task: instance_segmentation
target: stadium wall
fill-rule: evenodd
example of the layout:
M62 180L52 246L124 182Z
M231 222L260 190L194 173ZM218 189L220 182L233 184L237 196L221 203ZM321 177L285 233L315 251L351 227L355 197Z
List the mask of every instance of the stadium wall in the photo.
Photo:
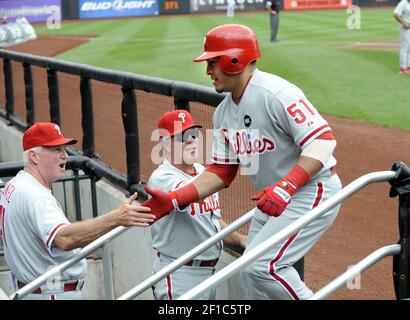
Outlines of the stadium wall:
M51 18L55 20L116 18L127 17L152 16L176 14L215 13L225 13L227 6L227 0L4 0L0 2L0 17L8 16L9 21L14 21L16 18L24 16L31 22L44 22ZM380 7L387 6L394 6L400 1L396 0L280 0L282 10L336 9L341 9L346 8L352 5ZM248 11L264 10L265 6L266 0L236 0L236 12Z

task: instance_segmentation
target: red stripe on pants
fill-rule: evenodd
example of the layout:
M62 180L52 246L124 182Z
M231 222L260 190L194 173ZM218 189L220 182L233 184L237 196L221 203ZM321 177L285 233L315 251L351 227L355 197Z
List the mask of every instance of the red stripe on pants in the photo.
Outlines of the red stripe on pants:
M279 252L275 258L270 262L270 272L271 276L282 284L293 298L293 299L298 300L300 300L296 293L286 281L277 274L275 273L274 266L276 262L278 262L283 255L285 251L290 245L294 240L298 234L299 233L297 233L290 237L284 245L279 251ZM312 209L316 207L320 202L322 198L323 194L323 185L320 181L317 184L317 191L315 199L313 204Z
M171 278L168 274L167 279L168 295L169 300L173 300L172 295L172 289Z
M274 266L276 262L280 260L285 251L290 245L299 233L296 233L288 239L284 246L280 249L278 254L277 255L270 263L270 274L273 278L281 283L286 289L295 301L296 300L300 300L296 293L286 281L277 274L275 273Z
M316 207L318 205L322 198L323 194L323 184L320 182L318 182L317 185L317 192L315 200L313 204L312 209Z

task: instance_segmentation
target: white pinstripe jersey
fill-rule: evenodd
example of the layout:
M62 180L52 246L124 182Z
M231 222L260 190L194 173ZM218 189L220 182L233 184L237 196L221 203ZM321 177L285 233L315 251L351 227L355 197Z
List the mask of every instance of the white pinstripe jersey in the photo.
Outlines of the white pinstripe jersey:
M272 185L288 174L297 162L303 149L318 136L331 130L326 120L322 117L297 86L277 76L256 69L245 90L239 103L235 104L230 93L221 103L213 115L214 137L212 163L227 164L240 163L242 174L250 175L257 189ZM325 166L318 174L325 172L337 163L332 155Z
M43 186L31 175L25 171L21 171L7 183L0 194L0 217L5 259L11 270L18 280L24 283L28 283L43 274L51 267L59 264L73 257L80 250L64 251L60 250L54 243L54 239L61 228L70 223L65 216L60 205L52 194L50 190ZM87 270L87 263L84 259L62 273L60 279L63 281L81 279L85 277Z
M168 215L160 219L151 226L151 230L153 246L158 252L172 258L178 258L196 246L208 239L213 235L220 231L220 223L221 215L219 197L217 193L211 195L202 201L193 203L180 212L175 210ZM148 186L155 189L159 189L166 192L174 190L195 179L195 177L189 175L177 168L165 159L163 163L152 173L148 182ZM222 242L219 242L202 253L195 258L197 260L212 260L220 257L222 249ZM202 173L205 167L195 162L194 166L198 175Z

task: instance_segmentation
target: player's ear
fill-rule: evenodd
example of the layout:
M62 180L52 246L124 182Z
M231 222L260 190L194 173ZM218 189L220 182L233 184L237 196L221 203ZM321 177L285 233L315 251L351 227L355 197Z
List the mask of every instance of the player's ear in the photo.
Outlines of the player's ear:
M30 150L29 153L29 157L33 163L34 162L36 164L38 163L39 155L37 151L35 150Z

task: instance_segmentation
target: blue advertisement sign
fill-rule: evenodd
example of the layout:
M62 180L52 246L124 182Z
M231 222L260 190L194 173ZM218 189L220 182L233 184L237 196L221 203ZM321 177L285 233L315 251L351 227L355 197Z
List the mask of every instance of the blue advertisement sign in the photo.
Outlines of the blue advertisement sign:
M80 19L107 18L120 17L147 16L158 15L159 7L159 0L79 0L79 15Z
M9 0L5 1L1 0L0 3L0 18L7 17L9 22L14 22L18 18L24 17L30 22L41 22L46 21L49 19L61 20L61 0Z

